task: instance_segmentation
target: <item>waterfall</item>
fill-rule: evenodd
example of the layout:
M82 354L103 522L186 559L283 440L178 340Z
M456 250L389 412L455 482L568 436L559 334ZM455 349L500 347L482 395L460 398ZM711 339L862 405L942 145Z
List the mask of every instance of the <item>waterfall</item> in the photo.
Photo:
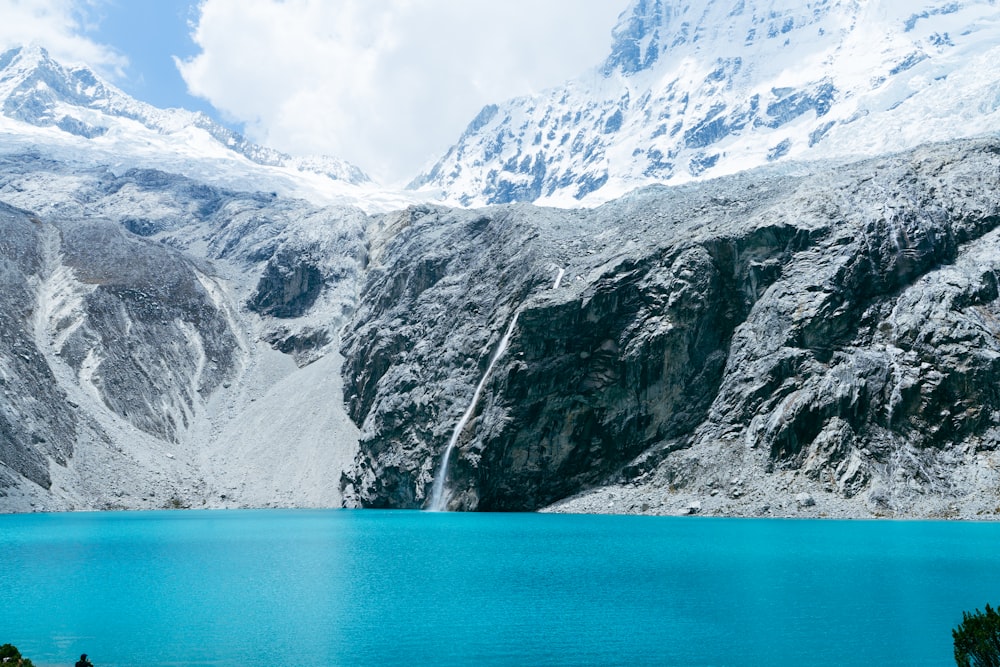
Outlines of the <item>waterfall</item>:
M903 402L902 392L903 378L903 372L900 367L899 362L899 354L903 351L899 348L892 345L886 345L886 349L889 353L889 360L891 380L893 385L886 406L886 425L890 431L892 427L892 422L895 410Z
M565 272L565 268L559 268L557 276L553 285L552 289L558 289L564 276Z
M431 511L445 511L449 497L444 489L451 455L463 430L473 414L479 398L492 371L498 360L502 356L508 345L518 318L519 313L515 312L505 334L501 340L475 390L469 405L456 425L442 459L439 469L435 476L430 501L427 508Z

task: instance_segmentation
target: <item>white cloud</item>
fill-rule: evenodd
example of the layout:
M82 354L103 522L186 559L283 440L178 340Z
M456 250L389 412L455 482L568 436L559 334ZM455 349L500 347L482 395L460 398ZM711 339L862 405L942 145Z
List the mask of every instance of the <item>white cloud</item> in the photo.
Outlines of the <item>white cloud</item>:
M114 78L121 75L127 60L108 46L97 43L83 35L88 27L89 17L103 4L98 0L0 0L0 51L22 45L36 44L45 47L55 59L68 64L86 64Z
M349 159L385 182L406 181L445 152L483 105L553 86L598 64L609 51L611 29L627 0L204 0L192 35L202 53L177 65L193 94L207 98L218 110L245 124L250 138L295 154L324 153Z

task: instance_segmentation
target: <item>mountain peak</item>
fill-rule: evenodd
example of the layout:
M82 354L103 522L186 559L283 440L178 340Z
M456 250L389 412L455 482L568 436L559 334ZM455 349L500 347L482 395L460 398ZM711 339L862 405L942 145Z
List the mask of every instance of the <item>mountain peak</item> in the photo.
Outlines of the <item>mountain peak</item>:
M207 148L212 155L230 151L262 166L287 167L355 185L370 183L371 179L359 167L330 156L296 157L253 143L242 135L213 121L205 115L180 109L161 109L134 99L85 66L65 66L52 58L46 48L36 45L27 45L10 49L0 55L0 113L7 117L41 128L54 128L83 139L96 139L114 131L120 134L134 134L137 130L135 123L156 135L177 136L182 144L193 130L204 131L215 145Z
M40 127L54 126L68 133L90 138L104 134L108 128L81 119L67 112L66 106L116 108L120 111L129 106L126 95L103 80L86 66L65 67L52 58L45 48L35 45L12 48L0 55L0 97L3 115Z
M35 44L17 46L9 49L0 54L0 71L8 69L10 65L16 61L23 63L28 63L32 69L37 63L43 60L49 59L48 50Z
M870 155L904 149L919 144L1000 130L1000 84L989 74L1000 53L1000 5L991 0L752 0L633 0L614 28L611 54L594 70L553 90L496 105L473 125L432 170L413 183L445 194L446 199L466 206L527 200L560 205L601 202L646 183L677 183L713 177L785 160Z
M52 58L47 49L39 45L32 43L13 47L0 54L0 71L30 71L42 66L59 66Z
M664 8L663 0L640 0L633 4L632 10L624 12L620 15L618 23L612 31L612 51L602 68L606 76L617 70L628 74L648 69L654 65L660 54L660 31L667 26L672 8L668 6Z
M66 96L67 100L79 97L84 94L91 98L99 94L108 97L112 95L127 97L124 93L107 83L92 70L84 65L66 66L54 59L46 48L35 44L16 46L0 54L0 94L6 97L16 88L25 86L29 81L36 84L41 81L50 86L57 92Z

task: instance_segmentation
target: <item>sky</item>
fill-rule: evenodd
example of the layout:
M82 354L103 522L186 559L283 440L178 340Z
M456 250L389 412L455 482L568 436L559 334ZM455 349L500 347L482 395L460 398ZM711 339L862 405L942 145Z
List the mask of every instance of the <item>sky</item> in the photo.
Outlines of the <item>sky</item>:
M125 92L152 105L202 111L265 145L296 155L327 154L351 161L384 185L402 185L430 167L452 145L483 106L555 86L601 63L610 50L611 30L629 0L0 0L0 49L24 43L38 43L63 62L88 64Z

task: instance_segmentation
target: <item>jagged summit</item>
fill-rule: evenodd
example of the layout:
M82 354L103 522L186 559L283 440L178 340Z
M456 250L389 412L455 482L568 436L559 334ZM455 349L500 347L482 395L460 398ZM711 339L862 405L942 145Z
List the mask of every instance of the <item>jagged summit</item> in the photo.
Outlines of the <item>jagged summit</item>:
M62 134L43 133L47 143L60 143L61 136L67 145L75 145L67 135L94 141L93 148L106 147L108 155L124 157L152 153L155 157L176 156L181 167L185 160L245 158L253 164L318 175L349 185L367 185L372 180L359 168L345 161L326 156L294 157L254 143L237 133L215 122L204 114L180 109L161 109L136 100L103 79L86 66L66 66L53 59L44 47L23 45L0 54L0 108L4 117L39 128L59 130ZM24 126L9 129L10 138L25 134Z
M486 107L434 168L410 186L440 193L449 201L465 205L525 201L559 204L600 203L646 182L675 183L717 176L781 160L881 154L929 142L1000 130L1000 85L994 67L1000 53L1000 7L992 0L935 0L915 3L908 0L634 0L613 29L613 49L605 61L579 78L548 92Z

